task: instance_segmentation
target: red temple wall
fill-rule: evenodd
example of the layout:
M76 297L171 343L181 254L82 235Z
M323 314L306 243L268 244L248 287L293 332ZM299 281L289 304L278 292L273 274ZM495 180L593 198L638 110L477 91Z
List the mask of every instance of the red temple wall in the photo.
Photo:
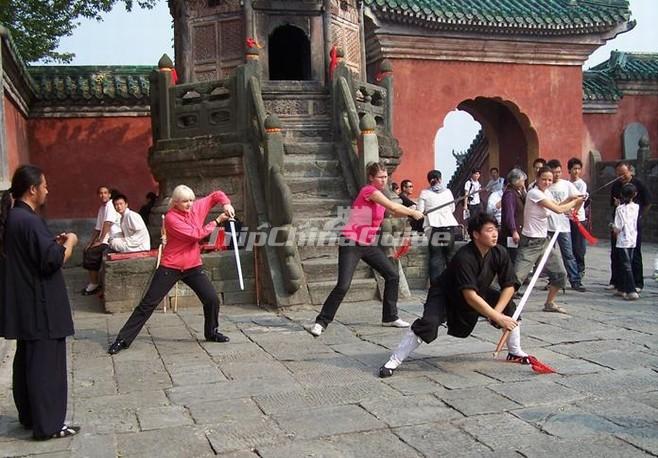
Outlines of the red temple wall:
M18 108L10 97L4 94L4 110L5 138L8 160L8 169L9 176L10 178L14 171L20 164L28 163L30 158L28 136L28 122L26 118Z
M582 156L582 68L575 66L562 66L444 61L428 61L401 59L392 59L395 92L394 101L394 134L398 139L404 152L401 163L391 179L399 182L407 177L425 186L427 171L434 167L434 141L437 130L441 128L446 115L464 101L478 97L499 98L513 103L526 115L537 134L539 155L565 161L574 156ZM501 165L505 165L506 160L501 159Z
M47 218L95 218L99 203L95 193L99 185L105 185L119 190L129 198L131 209L138 210L145 200L145 194L150 191L157 191L157 185L150 172L147 161L148 150L152 143L150 117L99 117L95 118L35 118L29 120L30 159L36 165L42 167L48 178L50 194L47 205Z
M623 156L623 133L626 126L633 122L640 122L648 129L652 157L656 157L656 149L658 145L658 95L626 95L619 101L617 113L611 114L584 114L583 117L585 126L583 143L586 151L593 150L599 151L604 161L620 160Z

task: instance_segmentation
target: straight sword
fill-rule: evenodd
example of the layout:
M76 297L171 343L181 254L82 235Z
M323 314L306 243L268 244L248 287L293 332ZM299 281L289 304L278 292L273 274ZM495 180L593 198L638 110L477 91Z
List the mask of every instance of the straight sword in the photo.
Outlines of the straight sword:
M238 247L236 230L235 225L235 219L229 219L229 223L231 232L231 236L233 244L235 258L239 281L240 286L241 290L244 290L244 283L242 270Z
M451 201L442 204L424 211L425 216L426 215L433 212L446 207L453 204L459 203L459 202L468 198L471 196L484 191L487 189L479 189L481 190L470 192L465 195Z

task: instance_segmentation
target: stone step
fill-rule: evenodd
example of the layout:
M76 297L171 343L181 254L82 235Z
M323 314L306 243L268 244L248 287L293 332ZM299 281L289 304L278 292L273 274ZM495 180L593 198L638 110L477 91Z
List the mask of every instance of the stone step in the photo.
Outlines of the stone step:
M286 177L333 177L337 179L342 179L341 172L339 166L339 161L335 159L321 159L314 155L299 154L298 157L291 158L287 158L284 167L284 173Z
M309 244L298 247L299 252L302 262L306 262L308 260L320 260L318 259L330 260L333 262L337 262L338 251L338 247L336 244L330 245Z
M318 142L300 141L286 141L284 144L285 155L315 155L330 159L336 159L334 151L334 143L323 141Z
M350 205L349 199L340 197L332 198L309 197L307 198L294 199L292 203L294 214L294 224L298 227L304 226L307 227L314 227L318 229L325 227L326 219L333 219L337 217L339 210L349 209Z
M375 279L358 279L354 278L352 282L349 290L343 302L353 302L374 300L377 296L377 287ZM321 304L324 302L331 291L336 285L336 280L328 281L308 283L308 288L311 298L312 304Z
M305 215L298 214L293 220L293 223L298 230L315 230L336 231L342 228L347 219L347 214L349 211L350 202L345 200L333 205L333 211L327 211L327 215L314 216L309 214ZM339 214L343 209L344 207L344 212ZM316 203L320 206L320 202ZM296 205L293 202L293 207ZM318 198L316 201L320 201Z
M338 263L337 257L333 258L327 258L321 258L307 259L302 262L304 271L308 282L327 281L331 279L337 279ZM358 262L353 279L373 278L373 274L371 268L363 262Z
M334 177L287 177L286 181L293 195L294 202L300 199L314 198L347 199L349 198L347 191L342 179L338 179Z

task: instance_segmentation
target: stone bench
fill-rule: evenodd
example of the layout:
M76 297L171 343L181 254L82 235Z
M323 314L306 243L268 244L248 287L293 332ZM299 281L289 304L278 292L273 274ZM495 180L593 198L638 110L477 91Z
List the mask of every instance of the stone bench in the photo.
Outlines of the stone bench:
M105 259L103 263L104 279L103 278L104 289L103 300L105 311L109 313L131 312L141 299L146 290L154 272L157 258L153 256L114 260ZM256 304L253 252L241 250L240 256L245 287L244 291L240 291L238 278L233 251L226 251L214 252L202 255L203 264L208 273L213 284L217 291L222 305L241 304ZM179 281L178 288L178 307L201 306L194 292L183 283ZM169 300L173 304L174 287L169 294Z

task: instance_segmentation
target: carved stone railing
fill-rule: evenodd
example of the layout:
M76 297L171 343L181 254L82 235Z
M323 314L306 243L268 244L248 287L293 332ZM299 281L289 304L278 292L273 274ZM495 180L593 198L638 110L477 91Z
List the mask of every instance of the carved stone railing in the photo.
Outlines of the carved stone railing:
M187 138L223 132L232 132L236 130L239 122L236 118L235 81L230 79L207 82L200 82L175 85L173 79L173 65L170 60L165 54L158 64L159 69L150 76L151 83L154 87L151 93L152 126L154 141L178 138Z
M244 79L247 83L246 101L248 109L247 113L251 136L252 150L256 151L259 175L263 187L268 230L268 240L275 242L266 248L266 253L273 258L272 251L276 252L276 259L269 259L270 268L273 262L277 262L279 266L277 278L273 278L273 285L278 299L282 298L281 291L276 291L282 284L285 289L286 297L299 292L304 280L303 270L296 242L293 221L292 194L283 176L285 154L280 122L275 115L268 115L265 111L260 82L260 67L256 59L246 64L244 70L237 70L245 72ZM272 274L275 275L275 270L271 269Z
M350 193L355 196L359 188L367 182L366 167L369 162L379 161L379 146L377 136L375 132L376 122L371 110L376 106L372 104L372 94L379 94L375 99L378 104L382 93L374 90L377 86L365 83L355 86L350 71L343 62L339 62L333 73L332 84L332 101L334 112L335 137L343 145L339 150L341 162L350 166L342 168ZM337 55L342 56L340 49ZM380 119L384 119L379 112ZM359 88L357 93L355 87Z

